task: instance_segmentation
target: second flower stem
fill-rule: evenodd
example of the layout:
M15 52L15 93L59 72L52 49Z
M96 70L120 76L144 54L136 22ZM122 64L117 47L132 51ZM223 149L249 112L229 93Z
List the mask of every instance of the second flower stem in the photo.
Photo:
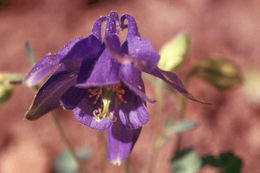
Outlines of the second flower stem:
M76 162L79 168L79 171L82 173L87 173L84 169L84 168L74 149L71 144L64 131L59 121L56 116L52 111L51 113L51 117L54 124L63 142L68 150L69 151Z
M179 103L178 105L180 109L179 112L179 122L180 122L185 119L185 116L187 104L187 99L185 97L181 96L179 98ZM183 132L181 132L176 135L176 140L172 155L172 159L174 159L178 153L179 153L181 149L182 133ZM188 88L190 80L194 75L197 72L196 69L192 69L188 74L185 79L184 82L184 86L185 84L186 88Z
M156 121L155 135L155 139L156 139L153 145L153 151L151 155L151 162L149 167L148 172L151 173L155 172L156 163L159 153L160 148L156 147L156 142L158 138L161 134L161 127L163 123L162 113L163 109L163 89L164 85L162 80L157 79L155 83L156 88L155 89L157 101L158 101Z
M125 173L130 173L131 171L131 167L130 169L131 165L131 159L129 155L127 159L126 158L125 169Z
M179 122L181 122L183 119L184 121L186 109L186 98L185 98L182 96L180 96L179 106L180 108L179 118ZM181 132L176 135L176 140L175 145L173 150L172 159L175 158L176 155L180 152L181 146L182 137L182 133Z

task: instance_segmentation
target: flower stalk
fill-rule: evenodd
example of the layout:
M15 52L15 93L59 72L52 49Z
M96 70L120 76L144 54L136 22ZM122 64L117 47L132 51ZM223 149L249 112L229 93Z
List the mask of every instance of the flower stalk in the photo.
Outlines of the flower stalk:
M127 159L126 157L125 169L125 173L130 173L131 171L131 160L130 155Z
M51 118L63 142L66 147L76 162L78 166L79 170L79 172L83 173L87 173L87 172L84 168L74 149L71 144L62 127L58 119L54 113L55 112L51 112Z
M161 133L161 128L163 123L162 118L163 112L162 114L163 108L163 81L159 79L156 79L155 89L156 93L156 97L158 102L157 105L157 110L156 123L157 123L155 131L155 135L156 141L159 137ZM149 172L152 173L154 172L154 170L157 158L158 158L160 147L157 147L157 142L156 142L153 145L153 150L151 158L151 162L149 168Z

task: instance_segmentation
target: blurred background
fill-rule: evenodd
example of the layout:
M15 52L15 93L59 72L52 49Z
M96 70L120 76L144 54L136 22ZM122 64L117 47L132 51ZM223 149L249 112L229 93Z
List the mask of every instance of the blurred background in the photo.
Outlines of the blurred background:
M179 74L182 79L198 60L214 56L221 56L233 61L240 68L244 83L227 91L220 91L200 79L194 79L190 81L189 91L198 98L213 103L209 105L205 105L194 102L188 101L186 117L197 123L197 127L185 133L182 140L182 148L194 147L199 155L211 154L216 155L226 151L231 151L243 160L242 172L251 173L260 173L260 167L260 89L260 51L259 47L260 43L260 0L254 0L160 0L79 0L75 1L61 0L54 1L50 0L0 0L0 72L27 73L31 68L24 45L27 39L29 40L37 60L39 60L50 52L54 53L60 50L66 43L75 38L89 35L95 20L101 16L107 15L112 11L117 11L120 16L126 13L133 15L137 21L141 36L150 40L157 51L168 41L181 31L190 34L191 44L190 51L183 70ZM63 144L49 116L45 116L38 120L32 122L24 119L24 115L33 100L34 92L25 86L18 86L10 100L0 109L0 173L7 173L21 172L25 173L49 173L52 169L53 159L66 148ZM122 172L124 168L115 166L108 162L103 164L104 154L103 147L106 143L105 134L95 131L78 123L74 118L72 112L67 112L59 108L56 112L69 138L75 147L89 147L93 150L92 159L85 165L92 172ZM133 172L147 172L153 150L151 143L155 140L154 132L157 122L156 105L147 104L150 114L150 122L144 127L131 155ZM169 160L175 138L172 138L160 151L155 167L156 172L170 172ZM165 91L162 120L164 120L170 115L177 119L178 111L175 95L169 95L169 91ZM148 97L156 99L155 90L149 81L145 80ZM205 173L213 173L218 172L215 168L205 167L200 172Z

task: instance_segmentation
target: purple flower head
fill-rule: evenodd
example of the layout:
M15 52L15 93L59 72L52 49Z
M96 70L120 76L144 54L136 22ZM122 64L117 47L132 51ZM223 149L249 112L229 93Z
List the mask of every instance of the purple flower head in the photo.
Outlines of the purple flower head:
M109 16L99 18L95 23L92 30L92 34L85 38L78 38L70 42L56 54L47 56L37 63L24 79L24 81L28 86L32 86L36 84L50 73L53 72L52 74L39 90L31 106L26 115L26 119L33 120L38 118L61 105L67 110L73 110L76 119L81 123L94 129L101 130L106 130L108 137L108 156L110 161L115 164L120 164L130 153L141 131L141 127L147 123L149 119L149 114L146 107L146 102L154 102L146 96L143 81L141 77L141 72L145 72L162 79L186 97L195 100L185 89L180 79L174 73L161 70L157 66L160 57L148 40L140 37L135 19L131 15L125 14L119 19L117 12L111 12ZM127 38L123 44L120 43L119 36L119 32L128 28ZM103 41L101 37L101 26L103 22L107 22ZM127 24L124 23L127 19Z

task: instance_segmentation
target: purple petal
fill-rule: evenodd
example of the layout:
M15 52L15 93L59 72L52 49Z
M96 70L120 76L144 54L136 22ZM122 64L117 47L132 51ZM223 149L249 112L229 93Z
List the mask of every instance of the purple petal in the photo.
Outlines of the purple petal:
M107 21L107 17L100 17L95 23L92 30L92 34L96 36L97 39L101 41L102 40L101 37L101 30L102 24L106 19Z
M139 98L141 97L139 97L129 90L127 89L125 89L126 93L125 93L124 97L127 102L128 103L120 103L119 108L119 117L123 124L129 128L138 128L146 124L149 120L149 114L144 101Z
M119 69L118 64L113 57L108 49L105 48L101 55L97 61L90 75L87 79L87 80L81 83L77 84L77 87L87 87L104 86L111 85L119 83L119 78L118 73ZM86 75L85 72L87 70L81 70L81 71L79 74L79 78L83 78L80 76L84 76Z
M141 72L131 63L127 63L129 64L122 64L120 68L120 78L126 86L136 94L142 98L142 99L151 103L154 103L154 101L148 98L145 94L144 85L141 76Z
M60 100L61 104L65 110L71 110L75 108L80 102L84 97L86 97L88 91L86 90L88 89L83 89L75 87L72 87L70 88L62 95Z
M96 63L97 59L93 58L88 58L90 59L84 59L82 62L80 69L79 75L77 81L77 83L84 83L89 77L90 76L93 69Z
M83 59L90 58L96 58L101 49L101 43L94 35L90 35L90 36L81 40L76 43L73 47L64 57L61 61L61 63L73 61L76 59L83 58Z
M108 20L105 31L105 38L110 35L117 34L118 34L117 28L117 24L118 26L119 24L118 14L115 12L111 12L108 18Z
M94 115L93 116L93 111L96 109L101 108L101 100L96 104L92 103L95 101L92 99L91 99L87 96L81 100L81 101L74 109L74 115L77 120L78 121L83 124L97 130L104 130L108 128L112 125L113 122L108 118L106 117L101 121L100 122L96 121ZM110 111L113 112L112 108ZM112 107L111 105L110 109Z
M30 120L34 120L37 119L43 115L56 108L60 105L59 102L59 98L64 94L66 90L75 85L76 80L77 76L73 73L69 73L65 71L60 71L58 68L58 71L49 78L39 90L30 108L26 114L26 118Z
M131 38L129 37L139 36L137 25L135 20L131 15L127 14L126 14L122 16L120 20L120 27L123 29L128 28L127 39ZM124 22L125 19L129 20L128 21L128 25L125 25Z
M61 59L69 52L74 45L82 39L83 38L77 38L69 43L55 55L52 55L44 57L43 59L38 62L26 76L24 80L24 82L27 86L31 87L35 85L45 77L59 64Z
M131 152L138 138L141 131L141 128L135 129L130 129L126 127L118 120L107 130L108 142L108 157L111 162L116 165L120 165L128 156Z

